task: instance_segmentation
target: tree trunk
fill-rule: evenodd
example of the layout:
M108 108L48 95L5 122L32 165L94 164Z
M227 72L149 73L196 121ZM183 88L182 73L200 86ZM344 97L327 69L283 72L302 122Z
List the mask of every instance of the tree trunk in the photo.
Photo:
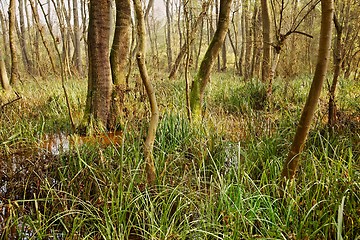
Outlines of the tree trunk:
M335 94L338 80L340 73L341 64L342 58L341 54L342 52L342 34L343 28L340 24L336 16L335 14L333 18L336 32L336 38L333 51L333 57L334 71L332 83L329 92L328 114L328 125L331 130L333 128L336 121L336 109Z
M126 91L126 83L127 65L129 57L130 39L131 15L131 9L130 0L116 0L116 24L115 33L111 50L110 58L112 77L114 87L112 95L111 112L111 116L109 120L109 128L114 129L123 111L125 93Z
M226 71L227 67L227 55L226 40L226 36L222 47L222 62L221 71Z
M141 3L140 0L134 0L134 5L136 14L137 22L138 45L137 60L141 77L147 93L149 100L151 111L151 117L148 130L147 136L144 145L144 154L146 166L147 181L149 185L154 185L156 180L156 172L153 155L153 147L156 135L156 130L158 125L159 117L159 111L157 103L154 89L151 83L148 75L146 66L145 61L145 43L145 26Z
M262 82L266 83L269 79L270 67L270 41L271 43L270 34L271 31L270 26L270 20L268 8L267 0L261 0L262 20L263 43L263 49L262 70Z
M28 73L33 74L33 66L32 62L28 56L28 54L26 42L25 37L26 39L25 17L24 19L24 4L23 0L19 0L19 20L20 26L18 29L18 35L22 53L23 63L25 68Z
M10 68L10 64L8 60L7 61L8 57L6 56L10 56L9 48L5 46L8 46L8 34L3 34L2 38L3 42L4 49L4 53L3 53L5 57L3 57L4 62L5 60L5 65ZM0 9L0 18L2 31L3 33L7 33L8 31L8 27L5 21L5 18L3 14Z
M74 55L73 59L75 63L75 68L78 74L81 75L82 75L83 70L82 67L82 62L81 45L80 41L81 35L81 31L79 23L79 15L78 0L73 0L73 7L74 27L74 51Z
M285 185L287 180L293 180L299 165L300 155L304 147L305 143L310 127L319 98L324 80L326 76L330 54L331 43L332 21L333 13L334 9L333 4L333 0L321 0L321 27L319 43L318 58L315 73L309 94L305 105L303 109L300 121L290 151L284 164L281 176L282 176L282 188Z
M16 21L16 0L10 0L9 9L9 41L11 57L11 75L10 80L11 84L15 84L18 82L19 78L18 60L17 51L16 40L15 36L16 32L16 25L15 27Z
M2 88L6 91L7 91L11 90L11 86L10 86L8 77L5 63L4 58L4 56L2 52L2 50L0 47L0 81Z
M222 0L220 4L220 9L219 18L217 26L217 29L209 46L202 61L199 69L195 77L192 82L191 90L190 95L190 102L192 118L193 121L198 122L201 120L202 112L202 105L205 88L208 82L210 77L210 73L214 63L218 55L228 30L230 14L230 11L232 0Z
M89 66L88 79L88 88L85 115L85 120L87 121L88 127L92 123L95 128L103 129L107 123L110 111L110 107L112 88L112 83L110 62L109 53L110 23L110 1L106 0L90 0L89 11L88 47Z
M172 42L171 37L172 39L171 32L171 21L170 4L170 0L166 0L165 2L166 10L166 17L167 21L166 26L166 44L168 63L168 69L169 73L171 71L172 61Z
M250 19L249 21L250 16L249 12L250 4L249 0L246 0L243 7L244 7L243 17L244 19L245 45L244 43L245 49L245 53L244 58L245 62L244 63L245 67L244 70L244 74L245 80L247 80L251 78L251 72L252 44L252 31L250 25Z
M195 67L197 70L200 55L201 53L203 38L203 30L204 22L202 18L201 20L201 24L199 36L199 43L198 50L195 57Z

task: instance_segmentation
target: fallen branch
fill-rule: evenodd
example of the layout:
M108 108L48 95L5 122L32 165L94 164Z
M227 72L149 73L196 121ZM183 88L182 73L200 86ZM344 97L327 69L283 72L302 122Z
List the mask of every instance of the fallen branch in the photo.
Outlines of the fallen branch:
M4 108L5 109L6 106L10 105L19 100L22 99L22 96L20 95L15 91L14 92L16 95L18 97L12 100L7 103L3 104L0 108L0 109L2 112Z

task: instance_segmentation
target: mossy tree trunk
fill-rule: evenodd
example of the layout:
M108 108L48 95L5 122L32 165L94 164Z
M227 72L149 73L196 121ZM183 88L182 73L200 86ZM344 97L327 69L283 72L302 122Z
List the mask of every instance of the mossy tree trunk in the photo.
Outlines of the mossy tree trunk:
M145 55L146 51L145 46L146 42L145 35L145 24L141 1L139 0L133 0L134 4L137 21L138 50L136 57L141 77L147 93L149 100L151 111L151 117L148 130L147 136L144 145L144 154L146 165L147 183L154 186L156 179L156 171L153 156L153 147L155 139L159 118L159 111L157 103L154 89L150 81L147 70L145 62Z
M190 96L190 103L192 119L193 121L197 121L201 120L202 112L202 108L203 100L205 89L210 77L210 73L212 68L221 48L227 33L230 20L230 11L232 0L221 0L220 6L219 19L217 25L217 29L209 46L202 61L199 69L192 82Z
M87 102L86 100L85 118L86 124L91 127L91 122L95 128L104 128L106 126L110 112L110 105L112 89L112 82L110 62L109 51L110 25L110 1L106 0L91 0L89 6L89 18L88 41L88 54L89 62L88 83Z
M110 129L115 129L117 124L122 124L121 119L123 113L126 89L126 84L127 66L129 57L130 43L131 12L130 0L116 0L116 16L115 33L111 50L110 57L113 85L113 89L111 103L111 114L108 125Z
M307 100L303 109L300 121L297 128L296 134L291 147L290 151L284 164L281 176L281 182L283 188L288 180L293 180L299 165L300 155L304 147L306 140L319 98L324 80L326 76L330 55L333 11L334 11L333 0L321 0L321 27L319 43L318 58L315 73Z
M18 58L17 54L16 37L16 0L10 0L9 9L8 14L9 12L9 41L11 57L11 75L10 80L11 84L15 84L17 83L19 79Z

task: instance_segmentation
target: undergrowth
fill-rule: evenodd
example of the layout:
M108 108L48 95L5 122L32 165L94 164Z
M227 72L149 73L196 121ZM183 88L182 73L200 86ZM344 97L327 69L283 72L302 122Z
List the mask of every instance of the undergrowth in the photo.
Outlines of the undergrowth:
M187 120L184 101L184 84L178 81L170 82L163 80L157 84L162 112L154 149L154 155L158 178L157 185L151 188L145 185L144 165L142 149L147 125L146 103L142 108L131 109L133 115L124 128L121 140L105 146L96 143L80 144L70 144L66 150L54 155L41 147L45 136L60 132L71 134L65 103L59 82L29 82L18 88L24 98L1 110L0 149L3 163L1 167L0 235L4 239L221 239L358 239L360 230L360 151L359 128L347 130L351 119L353 126L359 126L356 117L360 113L353 103L359 88L351 95L342 95L344 89L349 89L349 85L340 86L338 111L349 118L330 133L326 127L326 104L321 103L303 154L302 163L295 182L285 193L285 197L281 198L278 189L279 175L291 143L306 95L310 79L300 78L291 82L286 87L279 81L275 81L273 100L270 106L264 99L265 86L255 80L246 83L234 76L219 74L214 76L206 96L206 113L202 126L193 127ZM82 80L72 80L68 87L74 116L80 123L84 106L86 82ZM322 96L322 102L326 102L326 92ZM129 101L137 101L135 94ZM139 103L134 102L131 106L136 107Z

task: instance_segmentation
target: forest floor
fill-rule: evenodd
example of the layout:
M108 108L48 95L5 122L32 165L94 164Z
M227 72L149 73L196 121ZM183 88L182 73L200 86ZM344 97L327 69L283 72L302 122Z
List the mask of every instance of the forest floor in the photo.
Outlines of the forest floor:
M179 80L171 82L164 77L153 75L161 114L155 145L154 155L158 178L156 187L150 188L145 185L144 165L142 153L143 142L149 118L147 99L143 91L134 87L127 97L126 125L120 133L104 133L84 138L72 133L60 80L29 80L15 88L21 98L7 105L16 95L0 93L0 235L2 239L339 239L360 239L360 82L341 80L337 96L337 125L330 133L327 127L327 88L324 89L304 152L301 156L301 166L295 180L282 199L279 194L278 181L282 166L290 147L311 82L311 77L305 76L293 80L277 79L274 84L274 92L270 104L264 103L265 87L255 80L246 82L229 73L218 73L213 75L206 95L203 124L194 128L186 118L185 93L185 83ZM71 79L66 82L73 115L77 125L81 122L85 105L87 80L83 79Z

